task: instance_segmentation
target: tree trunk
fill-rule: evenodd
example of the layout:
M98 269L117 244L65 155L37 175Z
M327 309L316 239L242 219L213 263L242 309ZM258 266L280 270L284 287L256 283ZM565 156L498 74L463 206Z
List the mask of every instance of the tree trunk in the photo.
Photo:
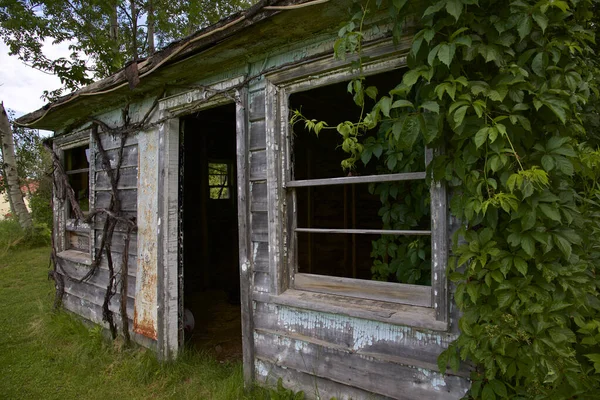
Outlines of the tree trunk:
M137 31L138 27L137 22L138 24L138 13L136 7L135 0L130 0L130 10L132 27L132 47L133 61L137 63L138 57L139 59L138 50Z
M115 1L113 6L111 6L110 21L109 37L112 42L112 48L113 54L116 58L119 53L119 42L118 44L119 37L118 14L118 3L119 2Z
M16 163L13 135L10 123L6 112L3 103L0 102L0 147L2 152L6 182L7 192L21 226L26 232L32 229L32 220L23 200L23 195L20 189Z
M155 44L154 40L155 28L155 20L154 9L152 0L148 0L147 7L147 44L148 48L147 55L150 56L155 52Z

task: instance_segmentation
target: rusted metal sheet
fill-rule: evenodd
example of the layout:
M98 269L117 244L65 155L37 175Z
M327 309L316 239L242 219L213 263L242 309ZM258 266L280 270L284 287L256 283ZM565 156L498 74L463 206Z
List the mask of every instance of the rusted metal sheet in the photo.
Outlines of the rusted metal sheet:
M158 207L157 203L158 199L157 187L158 179L158 156L157 135L156 130L138 134L138 142L139 154L143 155L138 162L138 224L138 261L134 316L134 331L151 339L157 340L157 268L158 264L157 245L157 228L160 223L157 211Z

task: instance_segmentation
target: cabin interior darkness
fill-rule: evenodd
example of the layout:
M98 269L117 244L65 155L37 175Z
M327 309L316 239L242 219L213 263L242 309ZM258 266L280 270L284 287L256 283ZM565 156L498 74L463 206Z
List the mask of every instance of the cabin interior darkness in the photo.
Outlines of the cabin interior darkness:
M236 189L236 115L235 104L227 104L197 113L181 119L180 156L180 210L181 214L180 237L180 266L183 270L183 299L185 312L183 318L185 340L187 344L212 352L220 359L232 359L241 358L241 312L239 298L237 196ZM190 312L194 317L194 328L190 332L187 316Z
M289 110L300 110L306 118L326 122L331 129L322 129L318 136L306 130L302 121L293 126L292 150L293 174L295 180L330 178L349 176L349 172L342 169L341 161L349 157L341 148L342 138L334 128L343 121L359 121L361 110L347 91L348 81L331 85L292 94L289 99ZM378 213L382 205L378 194L369 194L369 184L342 185L303 187L296 189L298 228L373 229L383 229L382 218ZM371 280L373 276L371 269L373 262L371 257L372 241L377 240L381 235L349 234L297 233L297 262L298 272L341 277ZM401 79L403 70L395 70L366 78L365 86L377 86L380 95L387 94ZM367 175L391 172L388 170L378 170L375 161L365 165L359 160L351 175ZM365 110L369 111L375 102L367 98ZM375 136L376 131L367 133Z

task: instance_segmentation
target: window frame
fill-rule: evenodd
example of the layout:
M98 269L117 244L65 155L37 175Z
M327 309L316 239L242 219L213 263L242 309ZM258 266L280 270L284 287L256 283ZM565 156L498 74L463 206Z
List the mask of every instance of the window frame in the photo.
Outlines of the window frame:
M95 256L94 252L95 240L93 225L92 223L88 223L71 218L71 206L67 199L62 203L55 195L54 199L55 229L55 235L58 253L57 255L62 258L84 264L90 264ZM93 144L93 140L90 129L86 129L64 137L56 137L53 142L53 147L64 169L65 175L68 175L65 167L66 157L66 152L73 149L81 147L86 147L89 151L88 193L89 201L89 210L93 209L95 205L94 185L95 177L95 154ZM86 251L79 250L71 247L69 241L69 232L76 232L87 234L89 239L89 245Z
M349 67L353 57L345 61L333 60L329 56L289 69L267 75L266 92L267 163L270 167L267 173L270 254L269 265L273 281L272 292L276 296L298 291L310 296L316 294L339 296L347 299L349 303L365 300L385 308L391 303L404 310L408 306L415 306L419 310L432 309L436 329L447 330L449 316L446 271L449 247L446 188L441 182L431 182L431 206L432 286L423 286L297 273L297 251L296 192L293 188L332 183L337 184L416 179L426 179L425 172L309 180L292 180L291 143L292 136L289 121L289 98L291 94L350 80L359 74L355 71L351 71ZM406 67L407 48L395 47L391 42L382 42L365 48L363 52L364 61L363 73L368 76ZM441 153L444 149L428 149L425 154L427 166L435 155Z
M232 182L235 180L233 179L234 173L234 161L221 159L214 159L212 158L207 160L207 167L208 179L211 175L210 172L210 168L211 164L221 164L226 166L227 170L226 174L219 174L227 177L226 185L222 187L227 189L228 193L228 197L223 197L215 198L211 197L210 192L211 188L218 188L222 186L216 186L210 185L210 181L208 184L209 201L231 201L235 198L231 195L233 187Z

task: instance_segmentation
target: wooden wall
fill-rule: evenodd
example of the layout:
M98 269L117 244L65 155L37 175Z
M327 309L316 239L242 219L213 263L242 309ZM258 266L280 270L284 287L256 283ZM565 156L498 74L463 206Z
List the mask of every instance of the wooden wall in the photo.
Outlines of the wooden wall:
M255 291L264 293L269 292L270 278L269 279L268 234L267 185L266 133L265 128L265 91L259 86L249 93L249 106L248 110L249 128L249 161L250 169L249 173L251 225L250 223L253 273L253 287Z
M438 371L437 357L456 336L454 319L448 332L435 331L353 317L335 312L318 311L321 307L282 305L272 291L274 286L269 271L269 225L267 202L267 171L277 166L267 165L265 119L265 89L259 87L250 92L249 120L250 124L250 194L253 282L253 328L255 381L260 384L274 385L280 377L284 385L297 391L302 389L309 398L368 399L457 399L462 397L468 388L467 371L445 376Z
M59 252L59 264L58 273L63 274L65 285L63 304L65 308L93 322L108 326L102 319L102 307L109 280L109 272L105 254L103 253L98 271L85 282L78 282L89 271L92 258L91 251L71 251ZM118 187L123 212L126 217L137 218L137 192L138 154L137 135L130 135L125 143ZM101 168L101 157L91 137L90 144L94 158L89 165L94 174L91 179L90 198L91 209L108 208L111 196L109 179L106 171ZM129 320L129 330L133 329L134 304L137 272L137 235L134 231L130 236L128 267L127 292L127 312ZM115 274L120 274L121 270L126 228L119 222L114 232L111 245ZM106 150L112 166L116 166L120 142L120 138L101 131L100 136L103 148ZM100 246L106 219L104 215L98 215L88 231L83 234L89 236L95 252ZM110 306L120 330L121 324L120 309L121 299L119 282L116 295L111 298ZM134 335L134 339L148 346L152 346L152 342L139 335ZM56 226L55 236L63 235L60 222ZM68 135L61 137L61 142L68 142Z

